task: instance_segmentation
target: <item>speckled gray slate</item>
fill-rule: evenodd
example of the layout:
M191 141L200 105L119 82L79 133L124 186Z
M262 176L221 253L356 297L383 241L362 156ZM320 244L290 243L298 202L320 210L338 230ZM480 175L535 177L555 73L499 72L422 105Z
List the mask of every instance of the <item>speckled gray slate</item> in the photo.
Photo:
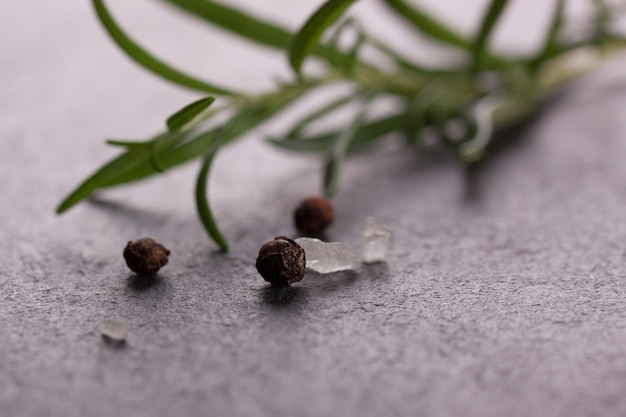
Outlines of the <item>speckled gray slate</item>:
M293 235L290 212L300 199L318 189L318 161L291 157L263 145L256 134L219 155L211 182L214 209L234 249L220 255L199 226L191 200L195 165L139 185L110 191L58 218L52 210L68 190L116 151L101 144L104 137L143 137L153 132L170 112L195 98L136 69L111 45L93 19L87 1L39 2L36 12L27 2L0 3L1 74L0 111L0 234L0 416L117 416L626 416L626 246L626 60L618 60L578 84L529 127L504 139L507 143L482 170L465 174L447 155L433 152L417 155L395 150L357 157L350 162L336 203L337 219L329 237L359 251L358 232L365 217L372 214L396 231L396 247L388 264L365 265L358 273L310 274L291 288L272 291L255 272L254 261L259 244L280 234ZM168 57L198 64L190 69L252 88L260 87L244 58L230 54L230 64L216 63L173 35L185 24L153 8L120 3L114 9L128 27ZM170 262L153 282L138 281L125 267L121 254L127 240L150 235L172 250ZM125 346L108 345L98 333L101 320L120 317L130 324ZM223 39L206 36L200 41L229 55ZM281 14L293 2L274 0ZM297 6L302 17L316 2Z

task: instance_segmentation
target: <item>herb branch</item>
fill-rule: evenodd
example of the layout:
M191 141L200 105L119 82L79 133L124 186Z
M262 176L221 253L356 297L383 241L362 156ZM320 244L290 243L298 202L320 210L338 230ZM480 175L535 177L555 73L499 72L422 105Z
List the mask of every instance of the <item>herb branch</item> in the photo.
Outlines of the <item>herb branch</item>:
M591 28L583 39L572 41L565 39L565 0L557 0L543 44L535 54L525 57L493 52L489 48L489 40L510 1L492 0L486 9L476 36L465 37L412 2L405 0L379 0L401 20L405 21L419 34L435 41L443 48L452 48L466 55L465 61L455 67L425 67L412 59L410 50L397 51L345 15L356 0L326 0L296 33L225 4L210 0L158 0L166 5L220 29L255 43L285 51L294 73L293 80L263 94L250 94L232 90L192 76L161 60L131 39L117 23L102 0L92 0L98 18L115 43L134 61L155 74L180 86L210 95L193 102L166 119L164 132L145 141L107 140L108 144L122 149L122 153L96 171L65 198L56 210L61 214L99 190L134 182L166 171L197 159L202 161L196 184L195 197L199 217L208 234L222 250L228 250L228 243L220 231L210 209L207 192L211 163L221 148L264 123L313 91L331 84L349 84L353 89L350 94L330 101L301 118L282 136L268 138L268 143L293 152L319 154L325 161L323 172L323 193L330 198L339 190L341 168L347 155L377 143L392 133L405 134L408 146L421 146L421 133L427 130L436 132L442 144L448 147L462 163L473 163L484 157L493 133L531 115L560 86L591 68L568 68L562 63L573 53L590 50L606 54L626 46L626 39L611 28L620 9L601 0L591 0L594 12L587 23ZM361 108L344 129L316 131L314 125L336 111L351 105ZM402 104L386 115L376 117L368 110L377 100L393 98ZM323 75L307 74L305 62L311 55L326 63ZM342 46L340 40L348 31L357 36L349 47ZM387 59L379 61L364 58L364 50L375 51ZM450 124L461 124L462 134L451 132ZM484 83L486 76L493 81Z

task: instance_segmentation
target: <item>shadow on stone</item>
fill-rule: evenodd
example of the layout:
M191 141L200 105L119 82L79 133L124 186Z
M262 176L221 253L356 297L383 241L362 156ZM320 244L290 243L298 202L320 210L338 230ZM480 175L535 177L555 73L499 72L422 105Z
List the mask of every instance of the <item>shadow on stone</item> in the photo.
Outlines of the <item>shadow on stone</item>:
M270 287L272 286L261 289L261 295L262 301L266 304L276 307L286 307L303 301L306 295L306 291L304 288L291 286L283 287Z
M150 276L140 276L135 274L131 274L127 279L128 287L132 290L138 292L142 292L147 290L151 288L157 287L161 283L161 279L158 274Z
M315 283L315 291L325 292L325 293L338 291L346 288L354 284L361 276L355 271L344 271L327 274L321 274L310 271L307 271L308 283Z
M108 200L93 196L86 200L94 207L114 215L119 220L126 221L135 226L139 225L144 228L148 228L164 224L168 219L167 215L152 210L148 210L137 207L121 202Z
M126 340L120 340L111 338L105 335L102 335L102 337L103 345L108 348L114 350L122 350L126 348L127 344Z
M297 233L297 238L315 238L327 243L333 241L329 236L327 231L324 231L324 232L318 235L314 235L299 233Z

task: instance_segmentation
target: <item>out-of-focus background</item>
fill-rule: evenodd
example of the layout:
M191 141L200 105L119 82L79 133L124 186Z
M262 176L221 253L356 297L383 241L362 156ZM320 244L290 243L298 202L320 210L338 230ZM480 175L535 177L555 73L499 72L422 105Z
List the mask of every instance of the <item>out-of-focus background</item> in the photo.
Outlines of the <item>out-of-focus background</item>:
M159 130L165 117L198 96L160 80L131 63L113 44L96 21L90 2L54 1L0 3L0 254L0 415L5 416L357 416L623 416L626 412L626 185L625 56L607 61L597 72L577 82L537 120L510 136L482 170L468 174L450 157L439 152L420 154L395 150L357 156L347 163L342 190L336 200L337 218L329 237L359 251L359 230L365 217L372 214L395 230L396 246L388 263L364 266L356 273L308 274L303 282L281 292L268 289L253 267L259 245L277 235L294 235L290 212L303 196L319 192L319 160L285 154L263 143L263 134L254 132L219 155L210 180L214 212L234 249L220 255L198 223L193 205L194 164L137 185L111 190L57 218L53 209L70 189L118 151L103 144L105 138L145 139ZM149 49L193 73L239 89L261 91L292 76L281 54L253 47L178 14L158 2L110 1L112 11L129 33ZM530 52L541 42L554 1L513 1L497 31L494 47ZM172 251L171 261L152 286L144 287L125 267L120 253L128 240L152 235ZM423 62L455 59L413 39L372 0L355 5L354 13L384 38L405 50L413 49ZM296 29L318 5L319 1L229 1ZM475 30L486 1L445 1L426 5L466 34ZM102 342L97 326L104 318L124 318L131 328L127 344L119 349ZM586 14L588 1L568 2L571 16ZM262 129L271 133L288 123L281 118Z

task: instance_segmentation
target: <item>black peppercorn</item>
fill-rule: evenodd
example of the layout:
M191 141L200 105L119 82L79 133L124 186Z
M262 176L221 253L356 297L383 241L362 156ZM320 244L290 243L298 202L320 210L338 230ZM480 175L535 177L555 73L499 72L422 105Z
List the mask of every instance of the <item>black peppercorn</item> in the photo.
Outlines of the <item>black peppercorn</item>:
M334 221L334 210L330 201L323 197L319 196L314 196L306 199L296 208L294 218L296 228L301 235L317 237Z
M156 274L159 270L168 263L168 256L171 252L162 245L150 238L142 238L133 241L129 241L123 252L124 258L128 266L132 271L141 276L147 276Z
M273 286L286 286L303 279L306 263L304 250L299 244L288 238L283 236L278 236L272 241L263 244L259 251L256 263L256 267L261 276Z

